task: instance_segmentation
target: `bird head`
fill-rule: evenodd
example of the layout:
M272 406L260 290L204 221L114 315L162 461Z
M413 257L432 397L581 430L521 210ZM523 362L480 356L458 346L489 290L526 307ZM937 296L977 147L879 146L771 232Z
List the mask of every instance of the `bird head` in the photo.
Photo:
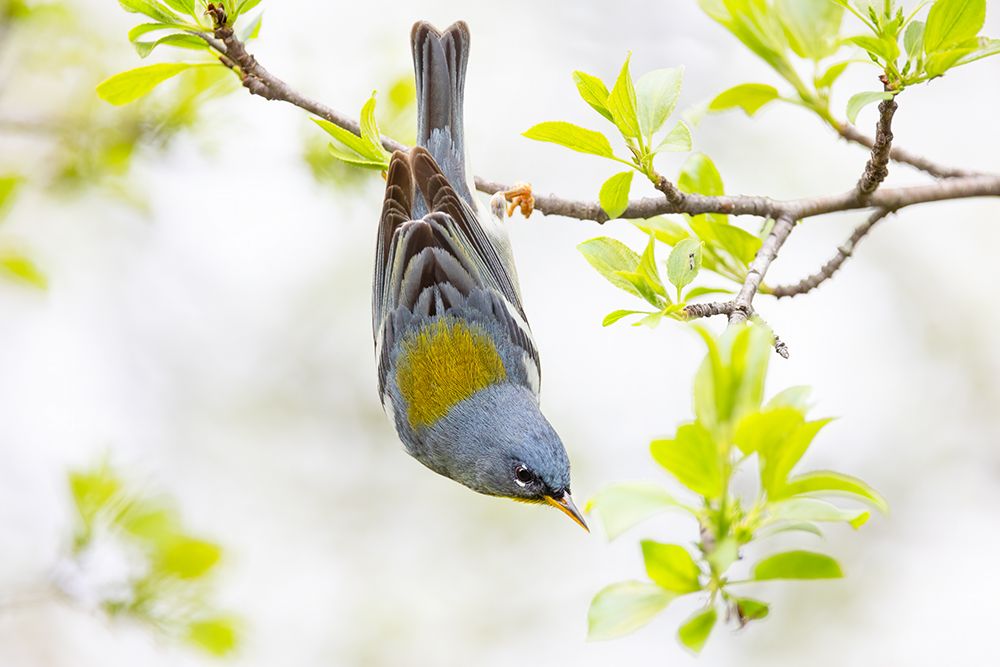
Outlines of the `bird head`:
M487 387L455 406L423 433L423 448L415 456L431 468L480 493L526 502L546 503L557 508L585 529L589 530L583 517L571 498L569 462L562 441L539 409L535 396L526 387L504 383Z

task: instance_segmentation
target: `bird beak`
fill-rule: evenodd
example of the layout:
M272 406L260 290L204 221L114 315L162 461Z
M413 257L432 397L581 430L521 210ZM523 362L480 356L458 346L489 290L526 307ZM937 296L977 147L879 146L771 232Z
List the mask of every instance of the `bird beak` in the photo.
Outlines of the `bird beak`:
M574 503L569 493L563 492L560 497L545 496L545 501L549 504L555 507L567 515L589 533L589 529L582 514Z

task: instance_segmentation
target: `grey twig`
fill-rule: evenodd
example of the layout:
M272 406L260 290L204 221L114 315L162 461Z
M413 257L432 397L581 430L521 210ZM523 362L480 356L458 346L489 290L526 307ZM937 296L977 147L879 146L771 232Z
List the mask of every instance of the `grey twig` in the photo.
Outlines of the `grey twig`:
M871 214L864 223L858 226L844 244L839 247L836 254L821 267L819 271L793 284L777 286L768 290L770 294L778 298L792 297L809 292L833 276L853 253L860 240L881 220L893 211L886 209L878 209Z
M871 154L864 171L856 186L856 191L860 199L864 200L875 191L888 175L888 166L893 136L891 128L892 119L897 107L894 97L881 102L879 106L879 119L876 126L876 134L871 150Z
M748 315L752 313L752 302L757 292L765 274L794 227L795 223L793 218L786 216L780 216L775 222L770 232L764 241L748 268L748 272L741 289L733 301L734 309L729 315L729 324L737 324L747 319Z
M733 311L735 305L732 300L727 302L714 302L689 304L684 309L684 314L688 320L724 314L729 316Z
M933 161L894 145L889 152L890 159L896 162L907 164L938 178L951 178L973 176L978 175L978 172L944 166ZM857 143L870 149L874 146L874 140L860 131L852 125L845 123L836 128L839 135L846 140Z

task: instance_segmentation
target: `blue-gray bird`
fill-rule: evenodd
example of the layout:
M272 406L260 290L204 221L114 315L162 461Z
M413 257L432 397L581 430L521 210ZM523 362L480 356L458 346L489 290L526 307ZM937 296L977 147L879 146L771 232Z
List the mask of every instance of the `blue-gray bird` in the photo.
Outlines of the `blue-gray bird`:
M570 498L570 463L562 442L539 408L539 359L524 312L507 234L503 227L504 197L496 194L487 208L476 201L467 168L463 124L463 95L470 40L468 26L460 21L442 32L420 21L411 32L418 105L418 146L407 152L395 151L390 163L378 234L373 292L373 323L381 400L408 452L426 467L483 494L554 505L586 529L585 520Z

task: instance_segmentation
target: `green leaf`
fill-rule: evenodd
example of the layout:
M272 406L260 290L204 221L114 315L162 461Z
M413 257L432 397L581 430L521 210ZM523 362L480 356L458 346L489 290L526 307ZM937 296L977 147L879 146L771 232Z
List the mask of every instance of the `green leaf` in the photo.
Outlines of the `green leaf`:
M755 538L759 539L785 532L804 532L812 534L819 537L823 536L822 530L815 524L810 522L800 521L798 522L781 522L769 525L762 528L756 533Z
M13 249L0 250L0 272L39 289L47 289L48 281L44 274L30 258Z
M155 566L158 571L164 574L182 579L196 579L203 576L216 565L221 557L221 550L218 545L197 539L181 537L168 544L158 555Z
M23 181L22 177L16 175L0 177L0 220L2 218L13 201Z
M935 52L942 51L975 37L982 28L985 22L986 4L985 0L937 0L932 6L928 15L923 37L924 52L929 55Z
M838 48L837 39L844 10L828 0L776 0L775 10L785 30L785 34L792 49L798 56L817 61L833 54Z
M803 414L795 407L779 407L772 409L748 414L741 419L735 431L734 442L743 454L759 453L763 459L775 456L789 439L801 428L805 421Z
M721 223L714 219L697 216L692 221L692 228L698 233L697 225L706 225L711 231L709 238L714 239L717 245L724 249L744 266L750 265L762 245L762 239L750 233L741 228L727 223ZM699 236L705 237L699 232Z
M160 84L182 72L195 67L211 67L222 66L217 63L161 63L145 66L119 73L101 82L96 89L97 94L102 99L114 105L122 105L130 103L147 95Z
M719 94L710 103L708 108L712 111L720 111L739 107L749 116L753 116L760 108L779 97L779 91L774 87L766 84L748 83L735 86Z
M163 23L176 24L180 24L180 18L172 12L165 8L157 2L148 0L119 0L120 6L126 11L132 13L139 13L154 19L155 21Z
M724 489L719 451L711 434L702 424L696 422L679 427L674 439L655 439L650 446L653 458L688 488L700 495L712 498L720 497Z
M888 502L874 488L858 478L836 472L823 470L807 473L790 478L785 485L775 497L777 499L808 494L843 494L863 499L883 513L888 513Z
M661 543L649 540L642 540L641 546L647 574L651 580L661 587L678 594L684 594L699 591L702 587L699 581L700 569L687 550L680 545Z
M904 36L904 48L909 58L914 59L919 57L923 51L923 36L925 27L925 23L921 21L912 21L907 27Z
M325 119L314 117L310 119L340 143L360 157L362 162L368 162L378 164L387 164L386 154L379 146L375 146L361 137ZM348 162L347 158L340 156L344 152L331 146L331 151L339 158ZM352 158L357 161L358 157Z
M854 44L865 50L870 56L874 56L887 64L894 64L899 55L898 43L893 39L886 37L881 38L870 35L861 35L848 38L846 41Z
M848 100L847 111L848 120L853 124L855 124L859 112L865 107L873 103L890 99L894 96L889 92L871 92L864 92L855 94Z
M196 620L190 623L187 629L187 641L216 656L224 656L234 651L238 642L235 621L231 618L219 617Z
M263 13L259 13L256 17L250 24L240 30L239 37L242 41L246 42L257 39L259 36L262 26Z
M362 107L360 115L360 122L361 138L372 147L372 153L378 155L382 154L381 143L381 137L374 114L376 104L375 97L376 93L374 90L370 97Z
M655 329L663 319L663 312L655 312L647 315L632 325L633 326L645 326L651 329Z
M570 123L557 121L539 123L526 131L523 136L534 140L555 143L575 151L596 155L607 158L614 158L611 146L607 138L601 133L580 127Z
M714 607L710 607L694 614L681 625L678 631L678 638L682 644L696 654L700 653L713 629L717 619L717 613Z
M720 294L734 294L733 290L727 288L711 287L702 286L693 288L685 294L685 299L688 300L707 295Z
M680 224L672 219L664 217L656 217L647 219L629 220L633 225L647 235L653 234L657 240L666 244L672 246L681 240L690 237L688 231Z
M375 160L361 156L353 152L348 152L341 149L331 143L328 147L329 152L337 159L347 164L358 167L379 171L385 171L388 167L388 160Z
M840 508L828 502L811 498L795 498L771 504L769 510L773 519L781 521L838 522L846 522L856 529L861 527L870 517L870 512L866 510L848 510Z
M622 276L623 273L634 273L638 267L641 259L639 255L619 241L606 237L600 237L580 243L577 247L589 264L610 282L617 287L645 299L643 294L633 281Z
M662 282L656 263L655 254L655 237L651 235L640 261L637 272L645 281L652 290L658 295L666 297L667 294Z
M677 123L663 139L656 149L656 153L667 151L668 152L683 152L690 151L692 147L692 138L690 130L684 121L678 121Z
M717 573L723 573L727 571L730 566L738 560L739 556L738 546L736 540L730 536L722 539L708 555L707 559Z
M607 107L607 103L609 92L602 80L597 77L581 71L574 71L573 78L581 97L585 102L609 121L613 121L611 113Z
M769 613L769 605L761 601L750 598L733 598L741 625L754 620L759 620L765 618Z
M697 275L701 265L701 241L694 239L686 239L676 243L667 260L667 269L668 279L676 288L682 288L692 282Z
M827 555L803 550L795 550L774 555L760 561L753 569L752 578L758 581L781 579L830 579L843 577L843 573L837 561Z
M680 190L687 193L693 193L711 196L719 196L724 194L723 182L719 173L711 159L703 153L693 153L685 162L681 170L677 185Z
M132 43L141 59L147 57L157 46L164 45L193 50L207 51L209 47L206 42L200 38L189 34L170 34L153 41L136 41Z
M603 589L593 598L588 613L588 640L602 640L616 638L631 633L645 625L674 599L675 595L650 582L628 581L609 585Z
M261 0L242 0L242 2L237 6L236 15L241 16L252 10L260 4Z
M809 386L801 385L790 387L780 392L771 398L766 405L765 409L781 407L794 407L804 414L808 411L808 399L812 389Z
M990 56L1000 54L1000 39L991 39L983 37L978 40L979 45L977 49L959 59L956 65L963 65Z
M601 206L610 219L618 218L628 207L630 190L634 173L633 169L613 175L601 186L599 197Z
M976 51L978 44L978 40L971 39L952 48L937 51L932 53L927 56L924 69L927 75L933 77L939 76L943 74L949 69L959 64L963 59L968 57Z
M193 16L195 10L194 5L196 0L162 0L171 8L182 15Z
M635 85L638 121L640 130L644 136L650 139L663 125L674 110L679 97L683 78L683 67L652 70L640 77Z
M852 62L850 61L842 61L844 62L835 63L831 65L816 79L815 84L818 89L830 88Z
M663 511L685 507L659 486L646 483L621 483L606 487L597 493L588 503L585 509L588 513L593 512L599 517L609 540L614 539L637 524Z
M602 326L607 327L617 322L628 315L637 314L641 314L646 315L651 314L646 311L626 310L616 310L606 315L602 322Z
M639 121L637 115L637 99L636 92L629 69L630 53L624 63L617 79L607 99L607 106L612 116L613 121L625 138L640 138L640 132Z
M773 447L768 451L758 450L762 459L761 474L761 485L769 495L779 495L793 467L801 458L817 434L832 419L823 419L803 423L799 428L780 441L774 441Z

